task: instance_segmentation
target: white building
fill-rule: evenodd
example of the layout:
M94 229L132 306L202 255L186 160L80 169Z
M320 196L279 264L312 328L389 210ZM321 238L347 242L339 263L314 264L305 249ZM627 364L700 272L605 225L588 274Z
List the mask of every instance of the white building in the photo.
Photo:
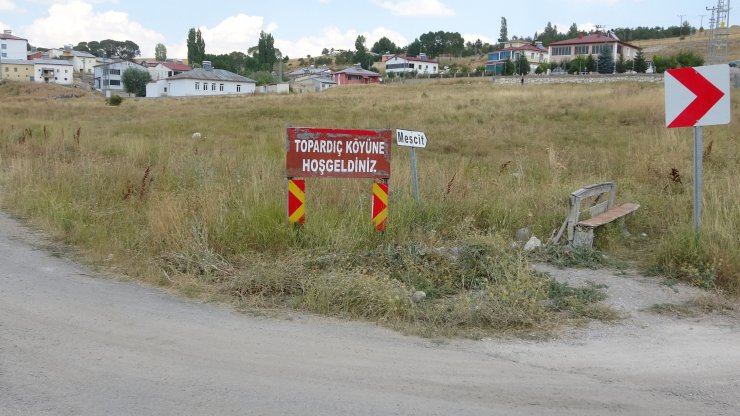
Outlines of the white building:
M11 30L5 30L0 36L0 59L6 59L27 60L27 48L28 42L27 40L13 35Z
M146 67L151 76L152 81L156 81L163 80L176 75L192 70L193 68L180 62L160 62L156 64L157 65Z
M437 74L439 71L439 62L426 58L426 55L422 54L415 58L400 55L396 55L386 60L386 73L409 73L414 72L420 74Z
M94 74L95 78L94 87L96 90L105 91L119 92L124 90L124 86L121 80L122 75L124 71L130 68L134 68L139 70L146 71L146 68L138 64L129 61L119 60L113 60L115 61L105 62L94 67Z
M42 83L66 85L71 85L73 82L73 65L68 61L64 60L42 59L36 59L32 61L34 66L34 81L38 83Z
M49 57L52 59L61 59L70 61L73 65L75 73L82 74L88 74L92 75L94 72L94 68L97 64L97 57L87 52L77 51L72 49L71 45L66 45L61 49L52 49L48 51Z
M172 97L205 96L238 95L255 94L256 86L256 81L225 70L214 69L209 61L203 61L203 68L198 68L165 79L152 82L147 85L146 96L152 98L168 96Z

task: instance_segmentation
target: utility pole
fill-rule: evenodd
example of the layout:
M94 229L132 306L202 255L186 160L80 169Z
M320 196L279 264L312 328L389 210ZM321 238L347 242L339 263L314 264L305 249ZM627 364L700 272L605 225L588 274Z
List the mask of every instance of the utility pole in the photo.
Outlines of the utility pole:
M679 14L678 17L680 17L680 24L679 29L680 39L683 39L684 35L683 34L683 20L684 16L687 16L684 14Z
M703 18L707 15L701 14L703 15L698 15L700 18L700 28L704 29L703 28Z

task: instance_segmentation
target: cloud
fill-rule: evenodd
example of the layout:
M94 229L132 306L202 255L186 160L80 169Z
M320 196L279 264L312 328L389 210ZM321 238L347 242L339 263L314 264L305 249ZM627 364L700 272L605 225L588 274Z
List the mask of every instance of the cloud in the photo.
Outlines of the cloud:
M275 45L283 54L294 58L303 57L307 55L318 56L324 48L332 49L354 50L356 38L360 35L365 36L368 50L382 37L386 37L395 43L399 46L406 46L408 43L408 39L400 33L394 31L383 27L379 27L369 32L359 32L353 29L342 32L337 27L328 27L323 29L320 35L301 38L296 41L292 41L276 38Z
M424 16L445 17L454 16L455 12L438 0L373 0L374 3L380 7L390 10L395 16Z
M467 42L471 42L471 43L475 42L479 39L484 43L486 43L494 45L500 43L495 40L495 39L488 37L484 35L474 34L463 34L462 36L465 41Z
M17 10L17 7L13 1L7 0L0 0L0 11L4 11L8 12Z
M245 52L251 47L257 45L260 33L264 27L264 18L260 16L250 16L243 14L239 14L235 16L228 17L213 28L204 27L200 27L201 32L206 45L206 52L210 54L227 54L233 51L240 51ZM268 33L277 28L277 24L271 23L266 31Z
M91 3L80 1L70 1L70 2L51 5L48 10L48 16L34 21L22 31L33 45L54 48L60 47L66 44L76 44L81 41L112 39L121 41L130 40L138 44L144 57L154 55L154 48L157 43L164 42L165 38L162 34L144 27L139 23L131 21L127 13L114 11L95 12Z

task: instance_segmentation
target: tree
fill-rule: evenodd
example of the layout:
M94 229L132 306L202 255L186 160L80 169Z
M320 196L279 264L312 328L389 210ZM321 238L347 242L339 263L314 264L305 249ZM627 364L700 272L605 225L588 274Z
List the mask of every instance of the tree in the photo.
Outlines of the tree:
M276 50L274 46L274 39L272 35L261 30L257 48L256 59L262 70L267 71L272 71L273 67L277 60L276 54Z
M620 53L618 57L618 59L616 63L616 72L621 74L626 72L628 68L627 69L627 64L622 53Z
M118 41L110 39L99 41L81 42L72 49L79 51L87 52L99 57L109 57L107 58L117 57L126 60L132 60L141 53L138 45L132 41L128 40L124 41Z
M573 23L570 27L568 32L566 35L566 36L568 39L572 39L578 37L579 31L576 23Z
M508 36L507 21L505 17L501 17L501 21L500 34L498 40L499 43L503 43L507 41L508 41Z
M323 48L321 52L322 56L326 56L330 54L330 52L328 48Z
M647 63L645 59L644 54L642 50L638 51L633 62L633 70L639 73L645 73L648 67Z
M615 66L614 60L612 56L612 45L603 45L597 59L598 65L598 72L601 74L610 74L614 72Z
M166 61L167 57L167 50L164 44L160 43L157 43L155 47L155 60L161 62L162 62Z
M529 74L531 68L529 63L525 55L526 54L520 54L516 62L516 72L521 75L525 75Z
M200 29L191 28L188 33L187 43L188 53L188 62L191 66L200 65L205 57L205 42L202 37Z
M508 58L505 62L503 71L503 75L505 75L510 76L514 74L516 67L516 65L509 59Z
M389 53L394 54L398 52L398 48L396 44L386 37L382 37L372 46L371 51L374 53L381 55L385 53Z
M151 81L151 77L148 71L134 68L128 68L122 73L121 78L124 88L126 92L134 94L138 97L146 97L146 85Z
M363 69L367 69L371 66L372 62L372 57L367 54L366 42L366 38L362 35L358 35L358 36L355 42L355 50L354 59L355 63L359 63Z

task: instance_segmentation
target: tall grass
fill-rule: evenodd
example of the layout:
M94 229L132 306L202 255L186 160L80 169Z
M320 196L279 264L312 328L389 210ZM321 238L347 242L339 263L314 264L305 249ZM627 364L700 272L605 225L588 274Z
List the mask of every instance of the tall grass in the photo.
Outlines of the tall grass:
M131 272L151 280L177 283L177 274L199 276L232 294L307 298L295 304L330 313L318 289L321 285L299 279L279 267L254 267L265 262L295 264L296 270L336 288L345 272L388 276L408 291L419 287L448 296L491 289L491 285L477 287L457 286L444 278L445 262L423 264L411 280L404 280L393 263L376 264L366 253L381 253L389 247L465 248L471 238L484 238L504 246L518 228L528 227L541 238L548 238L567 216L569 192L591 183L612 179L618 183L618 200L639 202L643 207L626 221L635 239L603 238L601 247L680 277L714 276L715 285L740 294L740 187L737 97L733 97L733 124L705 129L705 142L713 147L705 154L704 225L702 236L690 244L685 233L691 221L691 132L664 128L662 87L632 83L598 85L496 86L486 80L463 79L424 84L340 88L320 94L308 95L125 101L120 107L110 107L100 98L51 99L40 93L0 100L0 198L4 207L43 227L56 236L83 249L93 260L113 257ZM417 205L412 198L408 151L393 147L389 229L382 237L370 227L371 183L360 180L307 180L307 224L299 232L288 226L285 212L284 143L287 124L339 128L406 128L426 131L430 146L418 152L422 202ZM309 258L336 255L343 259L324 276L311 268ZM1 97L18 89L12 83L0 86ZM384 292L395 291L392 283L380 283ZM360 279L352 290L366 291ZM195 131L202 133L203 140L192 140ZM33 136L19 140L27 128ZM234 282L247 282L241 290ZM427 274L433 283L422 283Z

